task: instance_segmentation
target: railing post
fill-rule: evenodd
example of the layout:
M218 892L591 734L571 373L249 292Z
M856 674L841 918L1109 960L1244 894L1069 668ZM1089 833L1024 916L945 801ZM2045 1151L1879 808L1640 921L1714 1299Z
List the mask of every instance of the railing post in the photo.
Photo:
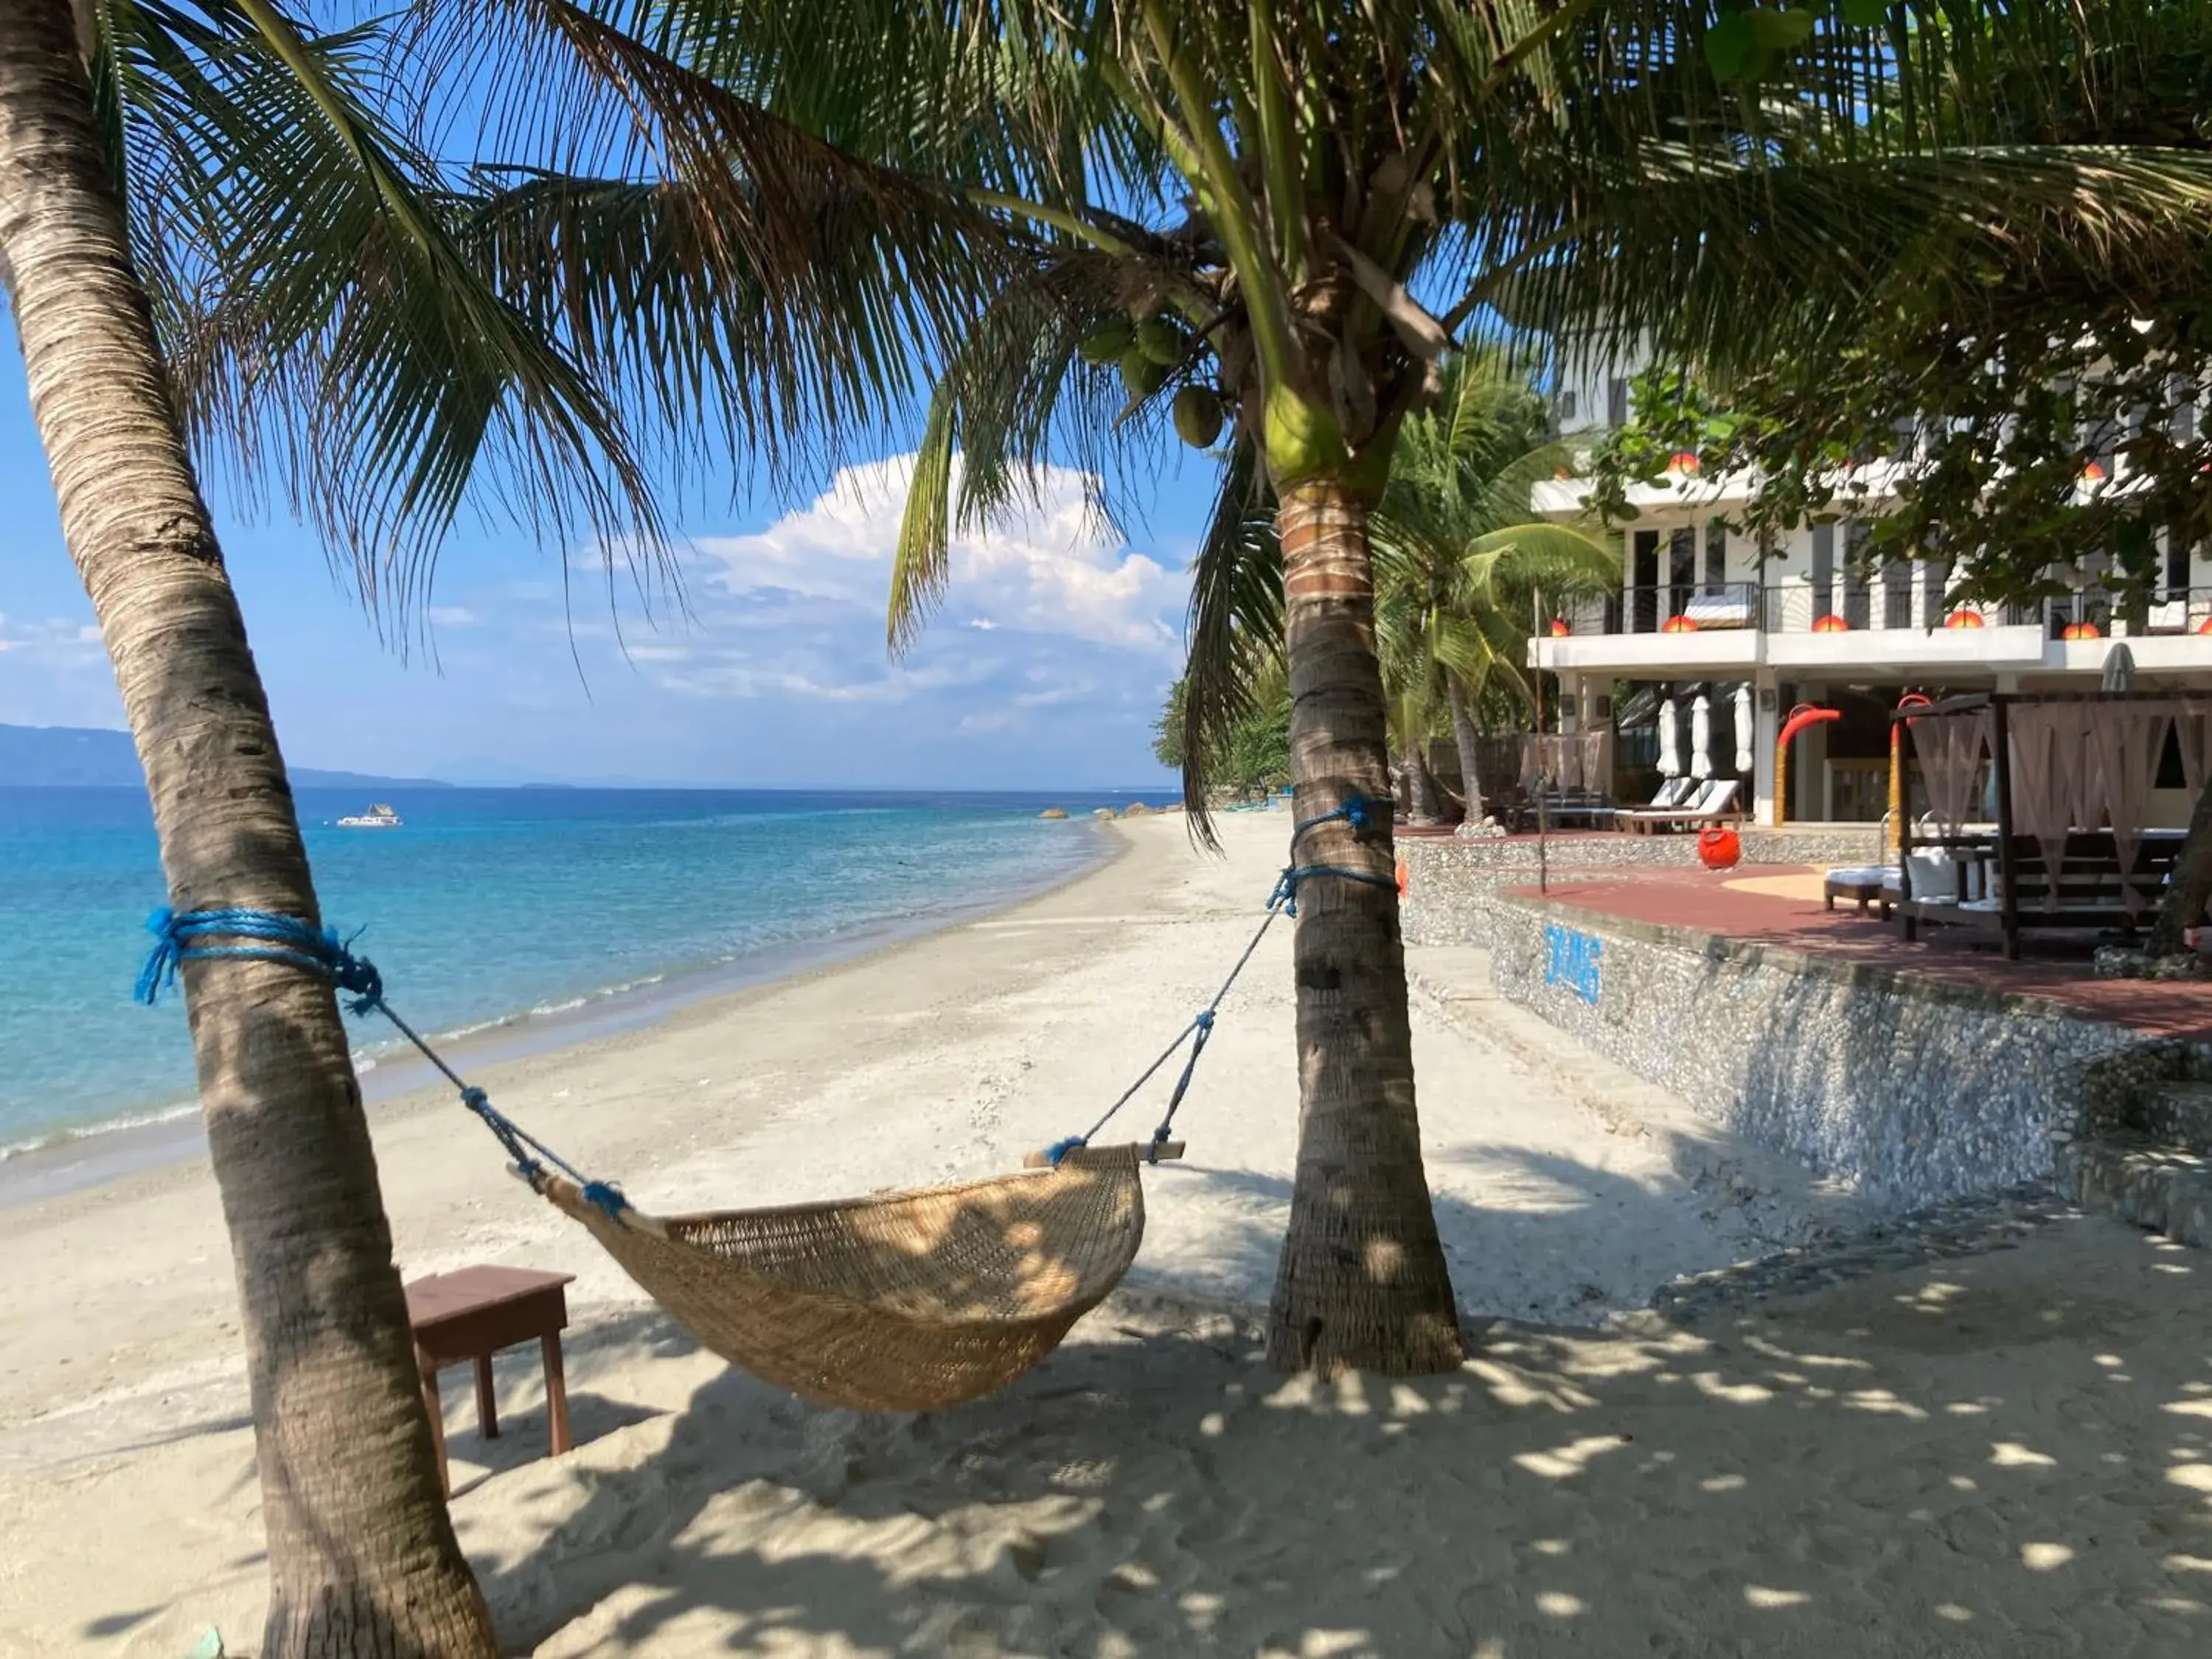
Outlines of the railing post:
M2013 842L2013 817L2008 736L2008 699L2002 692L1991 695L1993 769L1996 793L1999 877L2002 888L2001 915L2007 959L2017 959L2020 953L2018 910Z

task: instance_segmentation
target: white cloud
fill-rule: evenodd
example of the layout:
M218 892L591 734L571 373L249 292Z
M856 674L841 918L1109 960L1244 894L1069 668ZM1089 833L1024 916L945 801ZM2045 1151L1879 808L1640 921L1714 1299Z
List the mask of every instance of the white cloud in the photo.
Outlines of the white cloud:
M464 606L431 605L425 613L428 620L434 626L447 628L465 628L475 625L477 620L473 611Z
M70 665L98 661L103 654L103 635L98 625L55 617L39 622L16 621L0 612L0 653L21 653L28 659Z
M1088 508L1083 474L1054 467L1043 476L1039 497L988 531L956 536L951 551L951 593L978 609L969 627L982 631L1009 629L1060 635L1167 660L1177 649L1185 579L1152 557L1124 547ZM711 579L732 599L755 604L808 600L861 609L880 619L913 457L903 456L844 470L817 500L754 535L703 538L693 544L696 553L714 567Z

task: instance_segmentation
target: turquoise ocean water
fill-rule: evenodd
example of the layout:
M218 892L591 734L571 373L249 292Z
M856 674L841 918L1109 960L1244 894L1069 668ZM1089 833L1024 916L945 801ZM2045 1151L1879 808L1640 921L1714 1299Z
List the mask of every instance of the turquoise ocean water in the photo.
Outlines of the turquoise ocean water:
M326 919L361 935L356 948L379 965L393 1005L421 1029L451 1035L533 1018L553 1022L640 988L701 988L811 960L841 941L994 902L1064 878L1104 854L1086 809L1127 803L1132 796L456 788L391 793L404 828L342 830L334 821L369 804L361 798L303 790L299 803ZM131 789L0 789L0 1152L188 1108L193 1079L182 1002L173 993L151 1012L132 1003L131 985L149 941L143 922L164 894L146 801ZM372 1063L391 1040L381 1021L349 1021L362 1060ZM1071 822L1040 821L1039 810L1057 804L1075 814Z

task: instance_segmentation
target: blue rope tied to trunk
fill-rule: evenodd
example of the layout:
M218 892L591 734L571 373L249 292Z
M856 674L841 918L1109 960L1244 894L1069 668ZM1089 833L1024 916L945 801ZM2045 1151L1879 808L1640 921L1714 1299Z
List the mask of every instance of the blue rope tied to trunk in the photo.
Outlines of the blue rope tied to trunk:
M147 923L156 940L136 981L136 1000L151 1007L187 960L264 960L307 973L347 994L349 1010L358 1017L378 1012L389 1020L459 1091L462 1104L483 1121L511 1158L517 1174L541 1191L547 1164L575 1182L586 1200L617 1221L629 1203L617 1186L591 1179L493 1106L484 1091L466 1082L425 1039L385 1001L381 975L372 963L351 952L354 938L290 915L248 908L233 907L179 913L166 907L155 912Z

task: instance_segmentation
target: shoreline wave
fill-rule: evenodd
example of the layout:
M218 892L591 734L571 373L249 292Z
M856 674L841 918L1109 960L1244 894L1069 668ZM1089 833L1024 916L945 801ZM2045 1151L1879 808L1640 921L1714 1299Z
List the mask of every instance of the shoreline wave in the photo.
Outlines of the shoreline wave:
M560 1046L563 1027L583 1024L577 1018L629 998L641 1003L636 1024L645 1024L716 994L799 976L871 946L915 937L970 917L1004 909L1086 875L1111 855L1111 842L1094 831L1085 856L1049 870L1029 872L1030 878L990 895L920 903L858 926L844 918L819 933L799 927L703 961L673 964L586 991L427 1034L432 1045L469 1049L501 1036L536 1035L531 1049ZM200 1103L194 1097L154 1107L125 1109L119 1115L82 1119L0 1144L0 1164L174 1123L199 1115ZM349 1052L357 1077L366 1079L392 1062L428 1066L406 1038L391 1031L380 1040L354 1044ZM772 972L748 975L744 969L793 951L801 958Z

